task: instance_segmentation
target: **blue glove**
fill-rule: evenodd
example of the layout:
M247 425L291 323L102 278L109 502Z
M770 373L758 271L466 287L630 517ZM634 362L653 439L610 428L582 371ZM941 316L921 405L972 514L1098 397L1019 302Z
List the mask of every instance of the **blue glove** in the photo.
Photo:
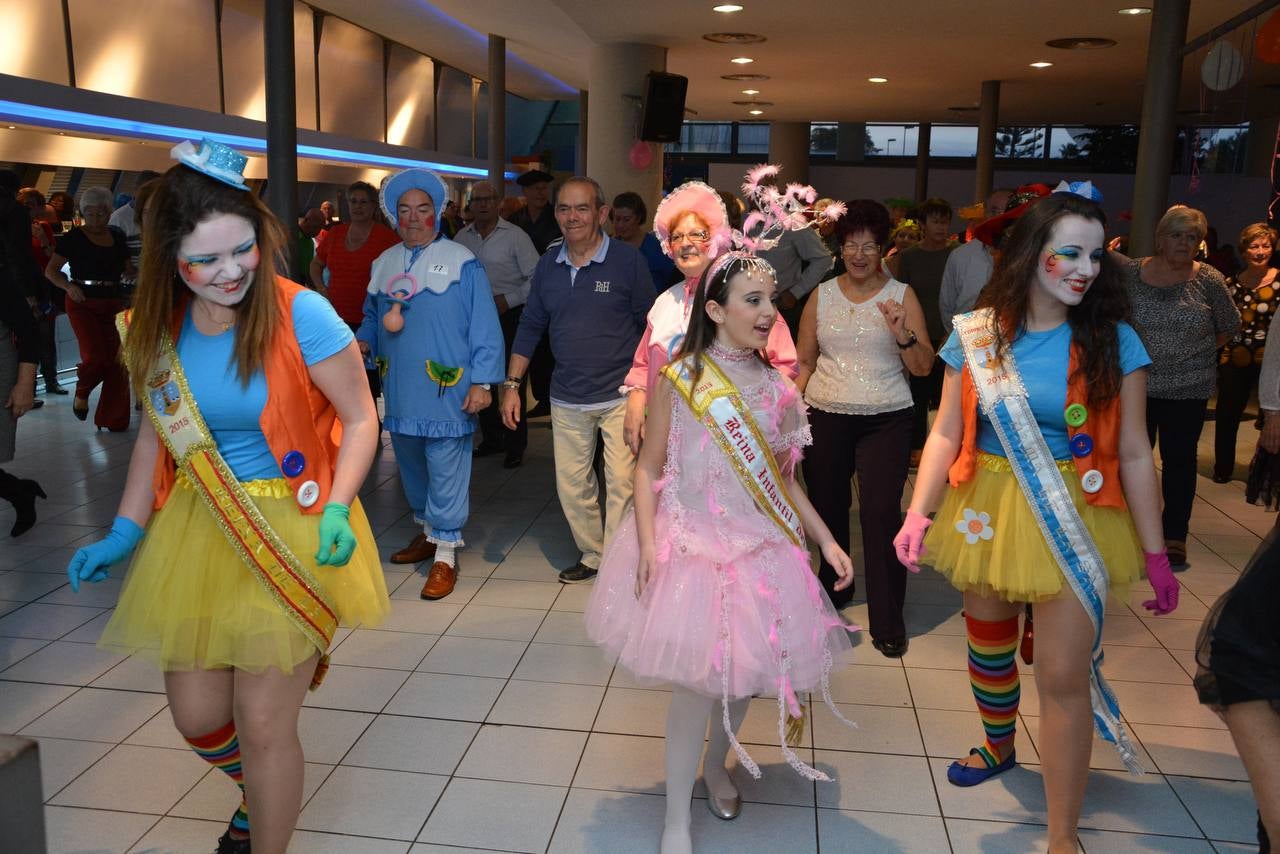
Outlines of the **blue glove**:
M328 502L324 508L319 531L319 549L315 557L317 564L339 567L347 564L356 548L357 541L349 522L349 507L336 502Z
M144 532L134 521L122 516L116 516L109 534L103 539L77 550L70 561L67 570L72 590L77 593L81 581L99 582L109 577L108 567L127 559L142 539Z

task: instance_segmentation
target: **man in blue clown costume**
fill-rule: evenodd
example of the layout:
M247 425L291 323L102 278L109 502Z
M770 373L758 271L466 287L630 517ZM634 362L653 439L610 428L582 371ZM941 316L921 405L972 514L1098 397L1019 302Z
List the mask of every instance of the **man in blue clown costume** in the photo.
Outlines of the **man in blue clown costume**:
M503 379L504 344L496 308L484 269L469 250L438 233L438 215L446 200L446 187L437 174L416 167L395 174L384 182L380 202L388 217L395 221L402 242L382 253L372 265L362 324L356 336L362 351L378 365L383 375L384 426L390 433L406 497L424 531L391 557L392 563L432 563L421 596L425 599L441 599L453 591L457 576L456 549L463 545L462 530L468 518L473 435L478 413L491 403L491 385Z

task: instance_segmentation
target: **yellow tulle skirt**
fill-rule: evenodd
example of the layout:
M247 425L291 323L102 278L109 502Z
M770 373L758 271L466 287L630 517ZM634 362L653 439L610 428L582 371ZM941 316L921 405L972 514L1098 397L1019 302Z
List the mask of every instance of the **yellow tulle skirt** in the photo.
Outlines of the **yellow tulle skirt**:
M280 608L234 550L190 482L180 475L166 503L152 518L130 568L115 611L98 644L103 648L147 657L167 672L232 667L255 673L274 667L288 673L318 651ZM320 583L343 625L377 625L390 609L381 563L367 518L358 500L351 504L349 522L359 544L349 562L340 568L315 564L321 515L300 513L286 481L279 479L243 483L267 521Z
M1054 598L1068 585L1047 544L1007 458L979 452L974 479L948 490L924 541L926 552L920 562L945 575L957 589L1017 602L1035 602ZM1126 509L1088 505L1072 460L1057 462L1073 502L1094 539L1109 573L1111 597L1122 600L1127 598L1128 585L1142 577L1145 562L1132 520Z

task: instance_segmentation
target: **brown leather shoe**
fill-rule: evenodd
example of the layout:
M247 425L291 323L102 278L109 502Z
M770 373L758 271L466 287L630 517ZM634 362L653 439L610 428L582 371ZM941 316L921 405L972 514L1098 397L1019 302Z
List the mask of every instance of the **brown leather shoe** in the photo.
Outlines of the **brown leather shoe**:
M457 571L455 567L441 561L436 561L432 566L421 592L420 597L427 600L437 600L448 596L454 589L457 578Z
M391 563L398 564L415 564L433 558L436 552L436 544L429 541L424 533L418 533L405 548L393 554L390 558Z

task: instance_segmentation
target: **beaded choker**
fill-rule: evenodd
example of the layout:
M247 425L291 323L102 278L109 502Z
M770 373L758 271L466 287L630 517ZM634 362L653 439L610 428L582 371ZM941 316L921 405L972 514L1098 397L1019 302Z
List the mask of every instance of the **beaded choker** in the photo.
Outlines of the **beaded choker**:
M744 362L756 358L757 351L751 348L726 347L714 341L707 347L707 353L717 360L727 362Z

